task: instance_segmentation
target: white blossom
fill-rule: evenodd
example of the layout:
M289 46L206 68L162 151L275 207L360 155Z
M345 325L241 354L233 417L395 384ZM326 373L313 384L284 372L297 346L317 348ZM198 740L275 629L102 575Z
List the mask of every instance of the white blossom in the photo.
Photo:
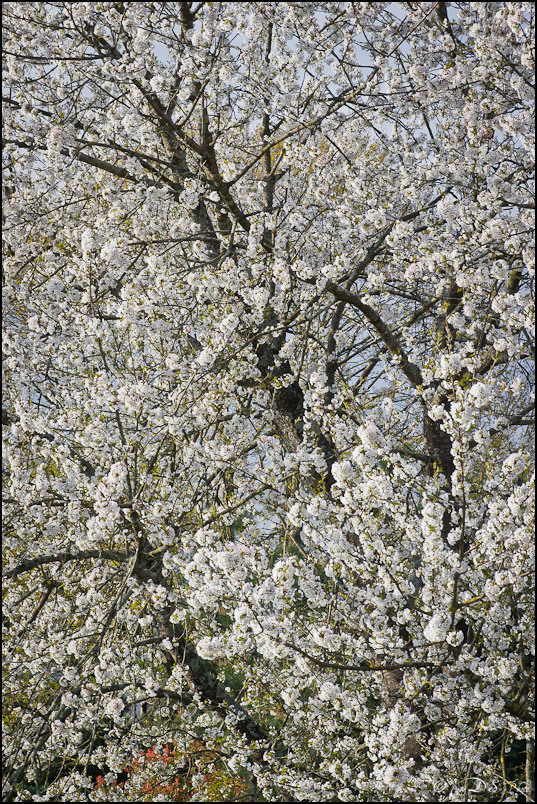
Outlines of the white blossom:
M4 4L3 183L3 488L4 762L7 796L14 800L170 800L177 797L330 801L510 800L525 795L534 702L534 423L533 6L528 3L9 3Z

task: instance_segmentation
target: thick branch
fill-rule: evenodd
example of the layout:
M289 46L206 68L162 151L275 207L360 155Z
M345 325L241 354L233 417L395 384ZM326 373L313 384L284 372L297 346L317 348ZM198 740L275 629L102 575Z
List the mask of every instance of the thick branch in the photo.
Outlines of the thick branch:
M397 358L401 369L413 387L417 388L425 384L420 370L409 358L390 329L383 321L375 309L366 303L355 293L337 284L329 279L326 284L326 290L332 293L335 298L348 303L359 310L374 327L388 348L393 357Z
M66 157L70 156L82 162L112 174L116 176L137 183L138 179L123 168L111 164L95 157L89 156L78 151L72 152L67 148L61 148L60 153ZM2 144L13 144L25 149L32 150L37 149L43 151L47 150L46 146L35 143L29 143L18 140L6 139L2 139Z
M115 561L119 561L123 562L133 555L132 553L125 553L113 550L88 550L75 553L65 552L42 556L31 559L27 559L23 561L16 567L3 573L4 579L9 579L30 571L37 567L52 563L59 563L63 564L69 561L76 561L94 558L99 559L103 558Z
M330 662L316 658L304 650L289 642L284 642L285 646L297 652L318 666L329 669L363 672L391 671L396 670L402 670L414 668L437 668L442 666L442 663L426 662L428 661L421 662L417 661L413 662L382 664L372 666L368 664L353 665L336 662Z

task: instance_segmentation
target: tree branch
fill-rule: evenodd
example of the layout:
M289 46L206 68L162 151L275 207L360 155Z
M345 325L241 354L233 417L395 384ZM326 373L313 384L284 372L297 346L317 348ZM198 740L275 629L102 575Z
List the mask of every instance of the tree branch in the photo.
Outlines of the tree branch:
M367 664L355 665L324 661L313 656L304 650L289 642L285 642L284 645L299 653L310 661L320 667L331 669L364 672L374 672L381 671L402 670L414 668L427 668L425 667L436 668L443 667L445 663L423 662L409 662L403 663L381 664L373 666Z
M123 552L112 550L102 550L97 549L81 551L76 553L65 552L42 556L22 561L18 566L3 573L4 579L9 579L30 571L37 567L52 563L64 563L70 561L75 561L96 558L98 559L103 558L114 561L125 561L134 554L133 552L121 553Z
M393 357L397 358L401 369L413 387L417 388L425 384L420 370L409 358L390 329L382 320L377 311L367 304L357 294L328 279L325 286L326 290L332 293L336 299L347 302L360 311L374 327L388 348Z

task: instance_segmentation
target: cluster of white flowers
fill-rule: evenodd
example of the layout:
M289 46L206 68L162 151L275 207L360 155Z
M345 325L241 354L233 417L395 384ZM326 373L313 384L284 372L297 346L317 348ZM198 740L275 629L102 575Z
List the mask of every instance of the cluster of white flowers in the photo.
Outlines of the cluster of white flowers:
M5 764L11 800L137 800L151 783L154 801L176 796L165 780L184 778L192 800L206 800L212 790L208 756L228 798L263 796L267 800L512 800L526 783L521 741L531 738L533 625L533 398L528 387L533 355L533 7L530 3L451 4L248 3L172 4L83 2L70 5L5 3L5 228L3 461L5 522ZM143 745L164 756L165 740L178 746L163 762L134 763ZM102 783L85 774L92 766L104 770ZM133 769L122 788L114 782L124 768ZM512 762L506 780L503 759L513 745Z

